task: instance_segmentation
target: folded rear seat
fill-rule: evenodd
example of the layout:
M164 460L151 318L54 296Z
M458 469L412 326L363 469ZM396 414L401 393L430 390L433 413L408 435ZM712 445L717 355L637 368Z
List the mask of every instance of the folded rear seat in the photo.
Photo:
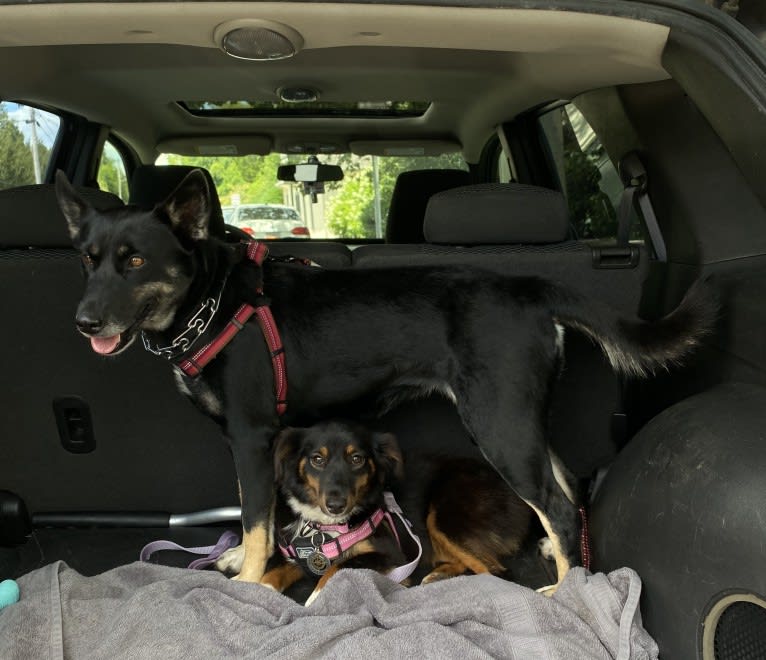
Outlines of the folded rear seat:
M476 184L439 193L430 198L424 222L424 232L427 243L403 245L364 245L353 251L353 267L364 268L427 265L466 265L514 276L538 276L559 281L585 295L604 301L628 316L636 314L648 268L648 253L642 246L636 247L631 265L618 261L619 268L602 268L599 249L580 241L572 240L567 208L561 192L520 184ZM599 466L610 461L623 442L624 414L621 385L598 348L579 333L568 331L565 344L565 367L554 393L551 418L551 443L577 476L588 477ZM427 433L427 421L415 433ZM410 433L404 424L401 433Z
M177 392L169 366L136 345L114 359L97 356L75 328L74 315L83 287L79 256L71 246L64 219L58 208L53 185L41 185L0 191L0 277L4 283L4 412L0 419L0 487L22 496L31 512L92 510L185 511L237 503L234 471L228 449L216 427ZM79 188L79 192L93 205L102 208L123 205L117 197L97 190ZM92 430L96 449L87 453L74 453L63 446L59 424L74 437L70 449L87 449L86 434ZM60 403L61 415L57 421L54 403Z

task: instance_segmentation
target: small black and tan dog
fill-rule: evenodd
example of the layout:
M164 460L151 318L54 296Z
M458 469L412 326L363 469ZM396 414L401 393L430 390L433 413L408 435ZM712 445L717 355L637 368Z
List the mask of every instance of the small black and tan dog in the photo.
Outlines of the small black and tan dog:
M430 571L422 580L422 584L467 573L505 573L505 561L517 552L528 533L535 514L486 462L465 458L419 457L416 475L404 479L402 454L393 434L374 432L356 423L332 419L307 428L289 428L280 433L274 447L274 464L279 497L276 519L280 550L262 582L281 593L306 575L317 579L315 589L305 603L309 605L339 568L368 568L386 574L413 561L411 555L403 550L408 539L406 525L388 511L384 491L393 487L406 507L405 512L419 530L425 531L422 537L424 552L420 564ZM407 573L415 570L415 560Z
M230 444L240 485L244 545L237 553L240 581L260 582L274 548L271 444L280 426L300 425L306 417L321 419L358 398L437 391L452 399L469 435L517 494L534 509L550 538L560 581L579 556L579 512L565 492L548 455L546 425L550 388L559 366L564 328L575 328L599 344L616 371L639 377L680 360L713 328L718 306L708 286L695 285L674 312L653 322L622 318L609 307L562 284L536 277L516 277L455 265L384 268L321 269L264 260L264 244L232 245L210 235L211 195L204 173L195 169L162 204L149 211L130 206L99 212L81 198L60 171L56 180L57 197L74 245L80 252L87 283L74 320L97 354L115 356L141 335L145 348L173 363L179 388L220 425ZM271 310L282 331L283 348L274 344L274 324L260 322ZM284 414L285 359L290 381L289 404ZM209 346L219 355L206 366L200 364L200 352L209 357ZM255 312L259 324L246 322Z

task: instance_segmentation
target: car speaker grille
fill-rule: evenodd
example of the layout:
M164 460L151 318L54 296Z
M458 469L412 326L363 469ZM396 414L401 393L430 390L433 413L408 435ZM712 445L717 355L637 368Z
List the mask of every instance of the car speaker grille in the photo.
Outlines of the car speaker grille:
M739 601L732 604L725 609L721 614L715 629L714 642L714 660L764 660L766 656L766 609L755 603Z

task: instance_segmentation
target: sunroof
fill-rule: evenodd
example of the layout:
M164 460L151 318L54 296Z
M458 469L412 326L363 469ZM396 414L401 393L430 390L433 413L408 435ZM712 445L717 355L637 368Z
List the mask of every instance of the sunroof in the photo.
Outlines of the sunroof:
M413 101L374 101L340 102L315 101L309 102L259 101L230 101L179 101L178 104L191 114L198 116L241 117L271 116L276 117L304 116L321 117L418 117L424 115L431 102Z

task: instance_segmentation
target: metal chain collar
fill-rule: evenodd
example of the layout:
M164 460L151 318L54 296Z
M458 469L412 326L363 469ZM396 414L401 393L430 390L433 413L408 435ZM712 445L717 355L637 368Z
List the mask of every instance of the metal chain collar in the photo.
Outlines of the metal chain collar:
M187 323L187 328L174 338L169 345L162 347L153 345L144 332L142 332L142 341L145 349L154 354L169 360L176 358L189 350L197 339L205 332L216 313L218 309L224 286L221 287L217 298L208 297Z

